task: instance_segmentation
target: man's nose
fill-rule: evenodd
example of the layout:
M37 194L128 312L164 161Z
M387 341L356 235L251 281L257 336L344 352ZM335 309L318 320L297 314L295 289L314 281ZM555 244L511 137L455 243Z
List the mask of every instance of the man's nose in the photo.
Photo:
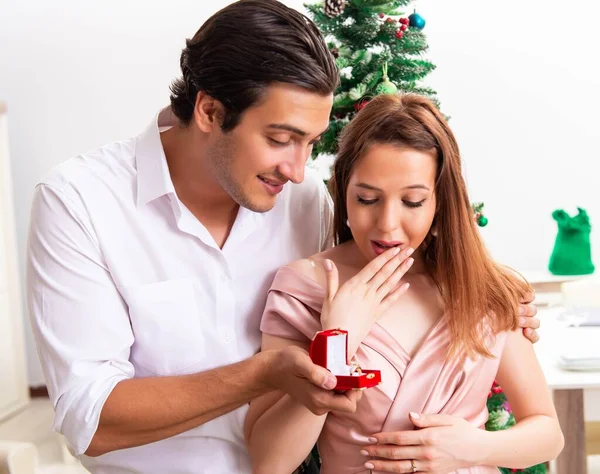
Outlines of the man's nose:
M304 178L305 170L306 163L309 158L309 154L305 153L294 153L294 156L289 160L279 166L279 172L284 176L290 181L296 184L298 184L302 182Z

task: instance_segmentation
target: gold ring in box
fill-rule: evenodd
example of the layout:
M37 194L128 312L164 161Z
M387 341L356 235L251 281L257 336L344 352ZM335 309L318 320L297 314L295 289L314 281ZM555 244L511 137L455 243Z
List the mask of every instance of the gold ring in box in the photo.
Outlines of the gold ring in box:
M363 369L354 357L348 362L348 332L339 328L328 330L318 331L313 338L309 348L309 356L314 363L323 367L333 372L337 380L337 386L333 389L337 392L355 389L361 389L373 387L381 383L381 373L379 370ZM350 368L350 373L344 373ZM338 372L342 366L342 372Z

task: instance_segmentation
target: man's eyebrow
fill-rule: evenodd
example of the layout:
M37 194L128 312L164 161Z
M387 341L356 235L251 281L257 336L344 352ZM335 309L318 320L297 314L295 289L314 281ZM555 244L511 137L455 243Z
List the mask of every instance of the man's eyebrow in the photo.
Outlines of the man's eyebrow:
M278 124L274 123L268 125L268 128L272 128L282 130L288 131L296 134L302 137L305 137L309 133L296 127L286 124ZM317 135L318 136L319 136L325 133L329 128L329 125L327 128Z

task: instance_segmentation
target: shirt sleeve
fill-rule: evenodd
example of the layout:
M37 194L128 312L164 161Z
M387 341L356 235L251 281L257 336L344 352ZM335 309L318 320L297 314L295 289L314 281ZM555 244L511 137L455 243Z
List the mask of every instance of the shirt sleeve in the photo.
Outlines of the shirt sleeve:
M83 205L78 205L63 192L47 185L38 185L34 195L27 248L27 270L26 295L31 323L49 394L55 409L54 430L63 434L78 456L86 451L98 426L101 411L105 401L117 383L134 376L134 369L129 360L130 348L134 340L126 306L115 285L103 257L101 249Z

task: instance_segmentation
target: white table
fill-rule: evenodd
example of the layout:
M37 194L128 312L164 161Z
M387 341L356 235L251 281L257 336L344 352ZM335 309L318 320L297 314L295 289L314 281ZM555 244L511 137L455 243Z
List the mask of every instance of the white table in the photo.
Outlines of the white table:
M547 309L540 309L539 314L542 324L539 332L541 339L534 347L549 386L554 391L554 400L562 430L565 438L565 448L557 460L556 464L557 474L587 474L587 466L585 439L584 402L584 390L600 389L600 371L588 371L582 372L563 370L559 365L558 361L561 350L569 344L577 344L583 347L596 348L600 355L600 327L565 328L555 320L557 310Z

